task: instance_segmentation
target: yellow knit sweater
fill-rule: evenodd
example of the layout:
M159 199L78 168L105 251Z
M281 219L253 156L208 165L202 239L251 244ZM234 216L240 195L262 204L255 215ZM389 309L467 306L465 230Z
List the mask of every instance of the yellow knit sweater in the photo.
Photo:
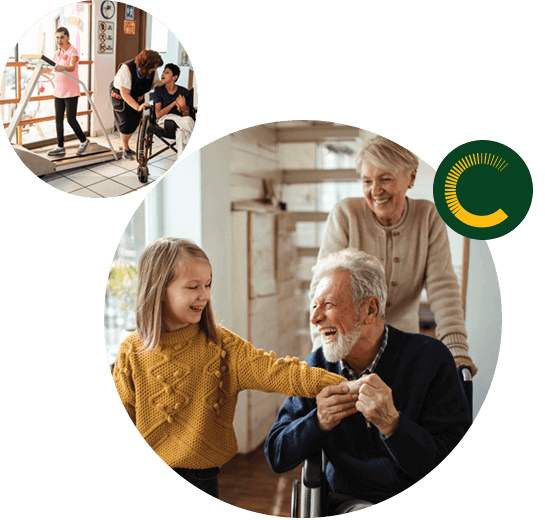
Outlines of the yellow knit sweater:
M225 328L220 327L218 342L210 342L198 324L192 324L178 331L162 334L160 344L154 352L142 352L142 343L136 334L130 335L121 346L114 371L114 380L123 404L138 430L153 449L171 467L203 469L222 465L233 457L238 449L233 423L238 392L248 389L283 393L290 396L313 397L325 386L341 383L342 377L318 368L312 368L295 358L276 358L274 352L264 353Z

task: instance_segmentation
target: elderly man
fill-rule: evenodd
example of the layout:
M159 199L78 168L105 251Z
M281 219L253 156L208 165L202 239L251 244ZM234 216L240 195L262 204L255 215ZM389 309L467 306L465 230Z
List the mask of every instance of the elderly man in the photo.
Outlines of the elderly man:
M265 444L265 452L271 468L277 472L284 472L294 468L310 455L323 449L328 459L326 474L331 490L376 503L389 498L409 487L437 466L454 448L469 428L471 421L468 403L461 385L454 360L448 348L438 340L423 335L406 333L383 323L387 294L383 268L376 258L364 252L346 249L320 260L313 270L318 281L313 297L311 321L321 333L322 346L308 356L307 363L343 375L349 382L324 388L315 399L288 398L280 410Z

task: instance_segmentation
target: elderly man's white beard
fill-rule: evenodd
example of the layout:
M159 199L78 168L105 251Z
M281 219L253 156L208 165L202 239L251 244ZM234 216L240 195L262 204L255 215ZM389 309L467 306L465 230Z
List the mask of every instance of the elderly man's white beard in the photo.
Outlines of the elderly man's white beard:
M337 337L333 342L323 344L323 348L324 356L328 362L335 363L345 358L351 351L360 336L359 326L359 322L355 325L353 333L343 335L337 332Z

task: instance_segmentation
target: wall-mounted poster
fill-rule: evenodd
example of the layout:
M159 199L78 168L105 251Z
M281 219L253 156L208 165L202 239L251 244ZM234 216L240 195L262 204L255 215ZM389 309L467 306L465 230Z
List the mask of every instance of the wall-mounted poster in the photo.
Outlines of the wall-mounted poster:
M125 18L127 20L134 20L134 6L128 5L126 5L126 9Z
M136 32L136 25L134 21L126 20L124 20L124 34L129 35L134 35Z

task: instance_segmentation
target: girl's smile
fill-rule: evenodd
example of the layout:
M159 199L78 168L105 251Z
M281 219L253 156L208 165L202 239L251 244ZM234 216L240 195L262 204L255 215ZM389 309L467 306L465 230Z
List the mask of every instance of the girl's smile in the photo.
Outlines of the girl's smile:
M210 299L211 275L210 265L204 261L191 259L179 264L176 276L166 289L162 302L162 317L164 330L168 332L179 330L192 323L199 323L203 312Z

